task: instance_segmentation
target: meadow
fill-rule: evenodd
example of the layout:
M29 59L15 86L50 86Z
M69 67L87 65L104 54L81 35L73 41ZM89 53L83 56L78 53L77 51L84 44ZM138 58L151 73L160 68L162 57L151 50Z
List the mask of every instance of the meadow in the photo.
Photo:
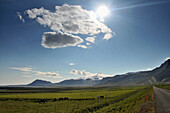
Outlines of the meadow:
M152 109L152 88L150 87L83 87L73 88L69 87L71 88L4 88L0 90L0 113L71 113L69 112L77 113L98 112L98 113L105 112L138 112L142 110L154 111ZM48 100L44 103L40 103L37 101L43 99ZM59 98L63 98L65 97L69 98L67 99L69 100L59 100ZM146 102L146 95L149 101L150 102ZM98 98L98 96L104 96L104 98ZM54 101L55 97L57 99Z
M157 87L170 90L170 84L157 84L159 85L154 85Z

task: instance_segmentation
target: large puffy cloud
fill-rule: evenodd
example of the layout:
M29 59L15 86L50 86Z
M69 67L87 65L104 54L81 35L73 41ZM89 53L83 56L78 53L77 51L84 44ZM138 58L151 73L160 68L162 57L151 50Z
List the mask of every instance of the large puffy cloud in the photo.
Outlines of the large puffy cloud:
M78 34L89 35L92 37L100 33L103 33L107 35L107 37L102 38L107 40L111 38L113 33L111 29L107 27L104 23L99 20L95 13L91 10L89 11L84 9L79 5L71 5L65 4L61 6L57 6L56 5L54 13L46 9L42 8L35 8L27 10L26 9L26 14L28 14L28 17L32 19L34 19L40 24L44 26L48 26L51 30L58 32L63 32L69 34ZM54 47L52 47L48 45L49 46L43 46L49 48L54 48L58 47L58 46ZM66 46L59 46L60 47L68 47ZM93 42L95 41L90 40Z
M24 74L28 74L30 75L25 75L22 77L32 77L32 75L36 75L46 77L59 78L60 78L60 74L59 74L55 72L44 72L33 70L32 68L28 67L9 67L9 69L19 70L20 71Z
M76 75L80 75L85 76L81 78L87 79L91 78L89 79L96 79L94 80L99 79L103 79L105 77L111 77L115 75L110 75L99 73L91 73L84 70L78 70L74 69L70 71L70 74Z
M83 42L83 38L82 40L80 37L72 35L73 34L70 34L59 32L58 33L54 32L45 32L42 37L42 46L46 48L51 48L53 49L63 47L71 46L75 46Z
M57 6L55 7L56 11L54 12L50 12L49 10L42 8L44 7L37 9L39 8L34 8L30 10L26 10L27 15L28 13L29 18L36 19L37 22L43 25L50 27L52 30L57 31L61 31L69 33L80 34L89 34L91 35L98 34L101 32L103 33L112 32L110 28L109 28L104 24L92 16L96 14L92 11L89 11L84 9L79 5L71 5L65 4L62 6Z

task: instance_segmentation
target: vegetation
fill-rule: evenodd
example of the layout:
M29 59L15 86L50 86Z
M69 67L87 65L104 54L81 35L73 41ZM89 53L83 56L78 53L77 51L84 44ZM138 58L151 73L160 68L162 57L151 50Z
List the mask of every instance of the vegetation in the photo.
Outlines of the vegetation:
M109 105L108 107L104 107L104 108L97 111L97 113L107 112L108 113L108 112L121 113L132 113L136 112L145 113L149 112L149 113L154 111L152 103L153 99L153 92L152 88L145 88L147 89L143 89L139 91L138 91L130 96L129 98L124 99L124 100L114 104Z
M113 90L75 90L71 91L65 91L61 93L26 93L22 94L24 93L19 94L21 93L18 93L14 94L16 93L8 94L6 93L2 95L1 93L0 98L6 98L15 99L13 98L17 99L21 98L25 99L26 98L31 98L29 99L34 98L32 99L37 98L43 99L45 98L50 99L63 97L67 97L71 99L90 99L97 98L98 95L106 95L110 97L118 96L118 95L129 92L133 91L135 90L115 90L117 91Z
M170 90L170 84L160 84L158 85L155 86L157 87Z
M127 110L134 111L140 111L141 109L140 105L148 105L151 112L152 105L150 102L147 104L145 100L146 100L146 94L148 97L149 101L153 100L151 98L151 89L153 88L147 87L118 87L100 88L96 88L92 87L94 88L70 88L67 90L63 88L59 89L55 88L53 90L49 89L44 90L43 88L41 89L36 89L37 92L35 93L35 89L19 89L1 90L0 93L0 113L46 113L63 112L61 113L73 112L77 113L98 112L127 112ZM43 103L39 103L38 100L40 99L47 99L47 102ZM68 97L68 100L60 100L58 99L61 98ZM104 96L104 99L100 98L99 100L97 96ZM54 101L54 99L55 98L58 100Z

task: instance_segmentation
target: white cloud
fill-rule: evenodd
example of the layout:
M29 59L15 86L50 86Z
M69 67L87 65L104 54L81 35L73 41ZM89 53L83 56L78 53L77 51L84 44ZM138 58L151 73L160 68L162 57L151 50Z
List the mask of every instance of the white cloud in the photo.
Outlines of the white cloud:
M84 74L84 77L81 78L87 79L89 78L92 79L103 79L105 77L111 77L115 75L110 75L99 73L91 73L84 70L78 70L74 69L70 71L70 74L77 75L82 75L83 76Z
M91 45L91 43L87 42L86 45Z
M110 40L108 39L112 38L112 33L109 33L105 34L105 35L103 39Z
M93 73L95 74L91 74L84 77L86 79L90 78L91 79L96 79L94 80L99 79L100 80L106 77L113 77L115 75L108 75L100 73Z
M15 67L9 67L9 69L19 70L20 71L25 74L30 74L28 75L23 75L23 77L32 77L32 75L44 76L45 77L59 78L60 78L60 74L59 74L55 72L44 72L32 70L32 68L28 67L19 67L21 68Z
M70 66L71 64L71 66L76 64L72 63L69 63Z
M84 45L77 45L77 47L80 47L86 49L88 47Z
M21 15L20 12L17 12L17 15L22 22L24 23L25 21Z
M71 5L65 4L62 6L56 6L55 9L57 11L53 12L50 12L49 10L42 8L44 7L37 9L39 8L35 8L28 10L26 10L27 15L28 13L29 18L36 19L37 22L43 25L46 25L55 31L61 31L69 33L80 34L89 34L91 35L98 34L101 32L103 33L112 32L111 29L106 26L106 25L99 21L95 18L91 18L91 14L92 15L96 14L92 11L89 11L84 9L79 5Z
M36 75L47 77L58 78L60 78L60 74L53 72L45 72L37 71L33 71L37 74Z
M88 75L93 73L87 72L84 70L78 70L74 69L70 71L70 74L79 75Z
M70 34L59 32L58 33L54 32L45 32L43 36L42 37L42 46L46 48L51 48L53 49L62 47L73 46L77 46L75 45L79 44L83 42L83 39L80 38L80 37L72 35L73 34Z
M30 75L24 75L21 77L25 77L28 78L33 76Z
M86 41L92 42L90 43L94 43L95 39L95 35L94 37L88 37L87 36Z
M116 36L116 32L112 32L113 36Z
M165 62L166 61L170 59L170 57L166 57L168 58L165 58Z
M9 67L9 69L20 70L18 71L28 72L32 71L32 68L28 67Z
M96 13L94 11L90 10L91 11L83 9L80 5L71 5L65 4L61 6L57 6L56 5L54 13L46 9L42 8L37 8L29 9L25 11L29 18L36 20L38 23L44 26L48 26L51 30L58 32L63 32L69 34L74 34L74 36L77 34L85 35L89 35L93 37L98 34L101 33L102 33L106 34L104 38L103 39L109 40L112 36L112 30L109 28L102 22L96 17ZM94 37L92 40L92 37L90 41L90 39L86 39L91 42L94 43ZM45 46L43 47L52 48L57 48L58 47ZM68 47L66 46L59 46L60 47ZM83 46L79 46L77 47L81 47ZM83 47L85 47L84 45Z

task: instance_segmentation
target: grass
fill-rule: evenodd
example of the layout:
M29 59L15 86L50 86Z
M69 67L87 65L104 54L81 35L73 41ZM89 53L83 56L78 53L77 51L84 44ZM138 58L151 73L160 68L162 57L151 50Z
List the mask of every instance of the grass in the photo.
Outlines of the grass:
M22 94L22 93L20 94L16 93L18 94L12 93L14 94L4 94L2 95L1 93L0 98L38 98L42 99L45 98L50 99L63 97L67 97L71 99L86 99L97 98L98 95L106 95L110 97L117 96L123 93L125 93L130 92L135 90L122 90L114 91L104 90L88 91L84 90L86 91L72 91L60 93L30 93Z
M111 113L134 113L139 112L141 113L154 112L153 107L151 102L153 101L152 93L152 89L150 88L145 88L147 89L143 89L131 95L130 97L123 100L119 102L114 104L110 104L108 107L104 107L104 108L97 111L96 113L100 113L104 112ZM148 103L146 101L146 95L149 100Z
M160 84L158 85L155 86L157 87L170 90L170 84Z
M63 91L61 87L60 91L58 91L59 90L54 88L52 92L48 91L52 89L46 89L45 93L40 88L37 94L33 91L34 89L29 90L32 92L32 91L35 93L29 93L29 91L25 89L23 89L27 91L23 91L22 89L11 89L14 91L9 90L5 90L0 92L0 113L55 113L59 112L64 113L77 112L75 113L100 112L105 112L111 110L112 107L116 108L116 112L119 109L120 105L122 110L126 108L130 109L134 109L135 108L141 104L146 103L143 101L141 101L149 91L150 88L140 87L111 87L107 88L74 88L67 90L65 88ZM39 103L33 100L34 99L48 99L59 98L62 97L68 97L69 99L70 100L65 100L57 101L53 102L52 100L49 101L44 104L44 103L39 104ZM99 95L103 95L108 98L102 99L97 99L98 94ZM137 99L140 98L139 100ZM136 109L139 110L141 109Z

